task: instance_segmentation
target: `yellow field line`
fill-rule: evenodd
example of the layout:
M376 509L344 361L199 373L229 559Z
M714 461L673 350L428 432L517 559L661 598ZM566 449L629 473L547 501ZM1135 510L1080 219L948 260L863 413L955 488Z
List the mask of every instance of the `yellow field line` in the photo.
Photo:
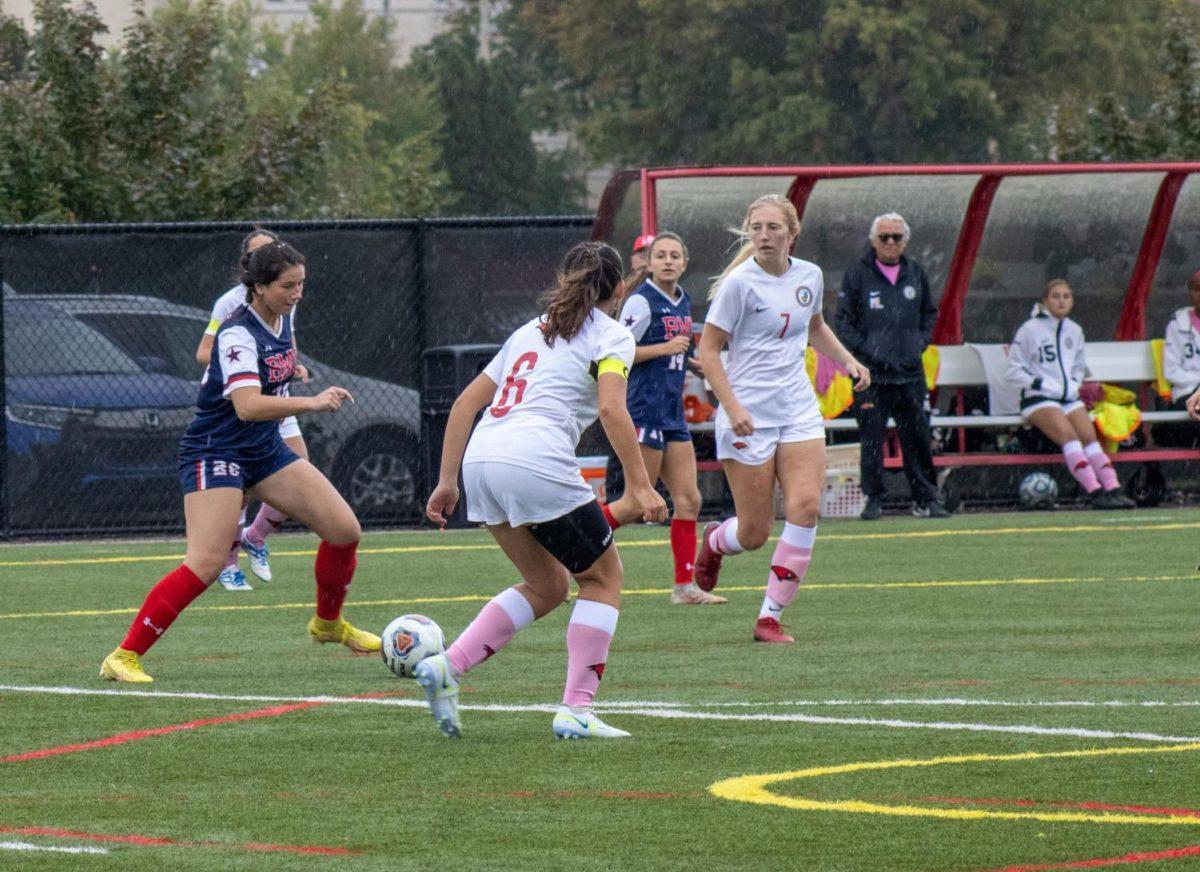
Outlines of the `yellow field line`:
M905 759L855 763L836 766L816 767L797 771L737 777L717 782L708 788L717 798L796 809L914 817L929 817L954 820L1032 820L1044 822L1080 822L1084 823L1200 826L1200 820L1193 815L1107 814L1072 812L1011 812L908 805L888 805L855 800L828 801L776 794L767 789L771 785L782 782L865 771L996 762L1022 762L1039 760L1190 752L1200 750L1200 744L1149 747L1141 746L1053 752L1029 752L1010 754L978 754L921 759Z
M819 534L819 542L852 541L856 542L901 539L928 539L952 537L1022 535L1065 533L1162 532L1200 529L1200 521L1155 524L1070 525L1047 527L1012 527L985 529L936 529L887 533ZM171 554L106 557L46 559L20 561L0 561L0 568L39 567L65 565L103 565L162 561L181 562L184 554ZM389 555L394 554L499 550L495 543L360 548L357 553L361 555ZM667 539L642 540L621 541L617 544L622 549L670 545ZM310 557L316 555L316 549L272 550L271 557Z
M1153 576L1028 578L892 582L838 583L805 583L800 591L865 589L894 589L1003 586L1019 585L1077 584L1106 582L1135 583L1184 581L1200 582L1200 578L1192 575ZM438 596L352 601L351 607L372 606L400 606L449 603L486 602L492 598L493 594L468 594L453 596ZM136 614L138 607L100 610L90 609L21 613L0 613L0 619L98 616ZM212 606L191 606L188 612L240 612L297 609L312 609L312 601L265 604L247 604ZM627 588L622 591L622 596L666 596L670 590L665 588ZM765 585L721 586L720 593L761 592L765 589Z

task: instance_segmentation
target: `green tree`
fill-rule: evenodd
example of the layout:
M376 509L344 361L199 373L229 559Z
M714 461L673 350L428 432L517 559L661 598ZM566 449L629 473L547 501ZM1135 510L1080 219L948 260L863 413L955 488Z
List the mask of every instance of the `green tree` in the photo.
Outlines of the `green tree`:
M531 138L539 117L526 105L520 58L501 36L488 59L481 55L478 9L470 9L454 18L452 27L415 53L414 72L432 83L444 118L437 140L452 189L451 209L464 214L521 214L575 211L582 194L575 154L569 151L541 152Z
M1172 0L1149 0L1131 5L1117 0L990 0L814 0L793 4L759 0L611 0L600 15L588 0L513 0L514 12L537 38L533 49L548 56L543 68L563 71L556 87L592 159L631 164L985 160L991 157L1026 158L1031 119L1041 118L1062 94L1093 93L1103 83L1122 90L1136 105L1147 105L1163 65L1156 60Z
M1200 154L1200 40L1194 19L1180 11L1171 21L1164 38L1164 77L1157 84L1148 103L1141 105L1115 91L1104 91L1091 96L1075 95L1050 108L1041 129L1046 134L1031 147L1040 155L1071 161L1195 160Z
M440 120L431 98L418 88L403 88L404 73L393 73L385 34L346 13L362 6L353 0L334 15L324 6L314 25L283 34L253 27L249 0L225 6L217 0L176 0L148 15L139 4L118 48L104 55L95 38L104 29L88 2L74 8L65 0L36 0L34 32L27 34L14 20L0 17L0 221L186 220L268 216L292 218L426 214L441 208L443 183L433 136ZM361 25L344 50L349 62L357 53L371 62L364 67L325 66L308 76L330 58L312 47L335 45L348 21Z

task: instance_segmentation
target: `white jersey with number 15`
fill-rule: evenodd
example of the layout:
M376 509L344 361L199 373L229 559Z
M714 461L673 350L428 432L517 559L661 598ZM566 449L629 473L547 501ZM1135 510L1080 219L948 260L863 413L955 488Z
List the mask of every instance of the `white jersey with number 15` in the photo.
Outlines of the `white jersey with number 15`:
M575 452L581 433L598 417L597 363L611 357L621 361L626 368L632 365L636 344L630 331L599 310L593 310L578 334L569 341L557 338L552 348L545 342L542 317L530 321L513 333L483 372L498 386L492 403L484 412L469 441L463 463L496 461L536 471L541 476L566 482L578 482L580 471Z

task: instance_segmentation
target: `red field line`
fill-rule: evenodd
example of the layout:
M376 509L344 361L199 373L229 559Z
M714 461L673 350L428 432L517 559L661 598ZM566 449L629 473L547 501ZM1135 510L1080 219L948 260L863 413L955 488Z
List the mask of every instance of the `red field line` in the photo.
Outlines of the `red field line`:
M1200 856L1200 845L1150 852L1134 852L1117 857L1090 859L1047 864L1013 865L986 871L989 872L1051 872L1055 870L1088 869L1155 861L1160 860L1169 860Z
M12 755L0 759L0 764L25 761L113 746L140 740L201 727L277 716L323 704L319 702L305 702L296 704L273 706L251 711L154 728L131 731L84 743L70 744Z
M0 833L78 839L95 842L128 844L145 847L180 847L230 849L252 852L277 852L310 855L359 855L362 851L357 849L315 845L292 845L261 843L245 843L239 844L205 841L201 842L185 841L132 834L110 834L94 833L51 827L12 827L0 825Z
M1044 806L1058 808L1122 812L1163 816L1194 817L1200 818L1200 809L1161 807L1093 802L1001 799L991 798L937 797L924 797L918 801L925 802L951 804L1032 807Z

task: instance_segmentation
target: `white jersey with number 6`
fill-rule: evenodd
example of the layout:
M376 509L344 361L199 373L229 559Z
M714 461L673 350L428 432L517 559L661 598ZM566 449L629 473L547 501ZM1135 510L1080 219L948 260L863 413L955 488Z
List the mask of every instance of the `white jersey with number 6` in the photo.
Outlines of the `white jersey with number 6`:
M632 363L636 344L630 331L599 310L593 310L578 334L569 341L556 339L552 348L546 344L542 328L544 318L533 319L513 333L496 356L482 372L498 385L495 395L472 434L464 456L464 463L495 461L522 467L562 482L579 482L581 474L575 452L581 432L598 417L597 363L611 357L619 360L628 368Z
M781 277L766 273L751 257L725 276L704 320L729 334L726 370L734 396L759 427L786 426L809 418L816 407L816 396L804 369L810 319L822 311L823 273L816 264L789 257L789 267ZM717 414L728 424L723 408Z

